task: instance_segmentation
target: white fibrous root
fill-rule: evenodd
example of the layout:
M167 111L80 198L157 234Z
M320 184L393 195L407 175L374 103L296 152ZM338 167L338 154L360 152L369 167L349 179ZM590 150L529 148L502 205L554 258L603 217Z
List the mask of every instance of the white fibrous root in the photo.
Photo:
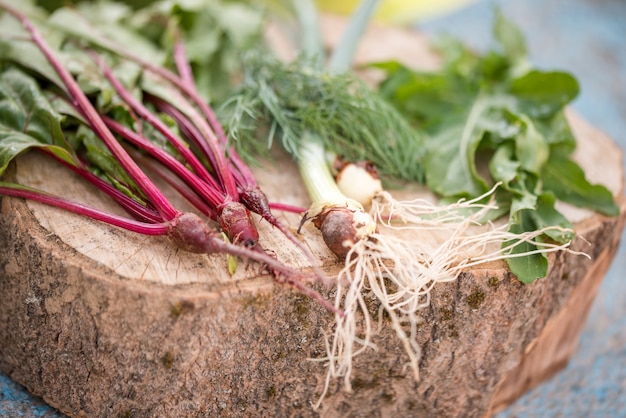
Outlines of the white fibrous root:
M319 407L329 388L331 380L343 378L345 388L351 391L351 379L354 357L375 349L373 316L378 318L379 329L383 313L387 316L408 357L407 364L415 380L419 380L420 347L417 341L417 330L421 320L420 311L430 305L430 293L437 284L456 280L463 270L480 264L538 253L569 251L569 242L555 245L542 237L547 232L569 236L573 232L557 227L551 227L531 232L511 233L507 223L494 224L487 220L500 216L494 197L498 184L482 196L446 205L438 205L425 199L399 200L381 188L375 168L365 163L357 164L356 169L347 169L351 164L337 159L333 164L339 179L334 179L324 157L322 144L316 140L301 143L299 165L303 180L314 203L304 216L302 224L310 220L320 231L325 243L345 263L337 276L337 290L334 302L336 312L334 326L326 340L327 356L315 360L325 362L328 368L324 389L315 407ZM342 184L341 191L336 181Z
M336 316L333 333L326 338L327 356L317 360L327 362L328 369L324 390L316 406L320 405L333 379L343 378L345 390L351 390L352 361L355 356L376 348L373 338L375 334L372 315L381 318L383 312L387 315L408 357L408 365L415 379L419 380L420 347L417 342L417 328L422 320L418 312L430 305L430 293L436 284L455 281L463 270L477 265L510 258L513 247L527 243L533 244L538 250L514 255L523 257L533 253L568 251L570 243L554 244L540 239L547 229L517 234L509 233L507 224L498 225L480 222L495 205L479 203L494 193L495 187L486 196L441 207L423 200L399 203L385 193L379 193L372 206L373 217L379 224L379 230L352 244L345 256L345 265L338 274L335 306L343 312L343 316ZM379 313L372 313L368 308L373 299L379 307ZM403 230L407 230L406 238Z
M482 195L470 200L463 199L451 204L439 206L432 202L421 198L409 200L397 200L387 191L382 190L373 195L369 212L377 222L390 228L399 230L416 228L422 230L429 227L436 230L450 228L455 228L457 224L469 221L477 225L484 224L484 220L489 218L489 213L498 209L494 201L488 199L494 196L496 190L499 186L499 182L490 190Z

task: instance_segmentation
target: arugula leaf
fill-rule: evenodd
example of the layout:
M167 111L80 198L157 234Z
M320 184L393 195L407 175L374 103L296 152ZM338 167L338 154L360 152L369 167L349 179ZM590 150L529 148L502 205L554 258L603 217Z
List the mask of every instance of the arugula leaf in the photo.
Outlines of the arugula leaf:
M575 78L570 74L563 72L544 72L537 70L533 70L520 77L512 80L509 92L517 98L517 105L519 112L527 115L533 118L538 118L549 117L553 115L574 99L579 93L579 85Z
M534 222L538 230L550 226L559 226L564 229L560 231L552 229L548 230L544 233L553 240L560 243L565 243L573 239L574 235L572 231L573 225L565 216L555 209L556 197L550 192L541 193L537 198L537 202L536 209L530 212L530 215Z
M449 118L445 119L445 128L439 124L431 128L431 134L426 144L427 150L427 156L425 162L426 182L433 191L442 195L465 196L476 196L487 190L487 184L477 173L475 158L476 151L485 131L481 124L481 119L485 117L486 107L482 98L478 98L467 111L458 115L455 119Z
M585 207L595 210L610 216L617 216L619 213L619 208L615 202L611 192L601 185L592 185L586 178L584 172L581 167L573 161L558 154L554 154L544 168L542 174L545 189L551 191L558 199L576 206Z
M55 111L41 91L35 80L16 69L8 69L0 74L0 175L5 171L11 161L21 153L33 147L39 147L46 148L61 158L69 162L74 160L72 151L66 141L61 128L62 116Z
M557 112L551 118L538 119L534 119L534 125L541 133L546 141L550 146L550 153L558 153L567 156L571 154L576 147L576 141L564 112Z
M558 243L565 243L573 239L572 223L553 207L557 199L550 193L544 193L536 198L536 205L532 208L516 210L510 219L508 231L515 234L522 233L526 231L538 230L548 226L560 226L563 230L549 229L544 235ZM512 272L516 275L519 280L525 283L530 283L539 278L545 277L548 269L548 259L546 254L538 253L519 257L507 258L507 264ZM509 255L522 254L537 250L537 246L528 242L505 241L502 245L503 248L516 244L510 251ZM536 241L539 243L545 240L539 236Z
M503 51L502 55L508 58L511 63L517 64L525 62L527 60L528 52L524 36L521 30L504 16L500 9L496 9L493 31L493 36L499 43Z
M547 255L543 253L536 253L538 254L525 255L521 257L515 257L507 258L507 263L511 271L518 279L524 283L531 283L537 279L545 277L548 270L548 262ZM536 229L536 225L531 216L532 211L528 210L522 210L510 221L509 230L511 232L517 234ZM536 250L536 246L528 242L506 241L503 244L503 248L516 244L510 251L509 255L523 254L531 251Z
M497 182L500 182L508 189L512 188L511 183L517 176L521 166L520 162L514 159L514 147L512 143L509 142L502 145L496 149L489 163L490 172L493 179Z
M549 145L541 133L536 128L532 120L528 117L524 115L517 115L518 121L522 127L515 138L515 153L520 163L520 168L530 173L539 174L549 157Z

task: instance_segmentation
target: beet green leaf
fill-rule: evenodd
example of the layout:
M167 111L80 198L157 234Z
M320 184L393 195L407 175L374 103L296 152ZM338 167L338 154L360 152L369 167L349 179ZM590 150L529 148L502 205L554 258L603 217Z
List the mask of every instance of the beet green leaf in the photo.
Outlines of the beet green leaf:
M50 103L41 91L35 80L17 69L8 69L0 74L0 175L4 172L12 160L24 151L34 147L45 147L59 157L69 162L73 161L73 154L65 139L61 127L62 116L53 109Z

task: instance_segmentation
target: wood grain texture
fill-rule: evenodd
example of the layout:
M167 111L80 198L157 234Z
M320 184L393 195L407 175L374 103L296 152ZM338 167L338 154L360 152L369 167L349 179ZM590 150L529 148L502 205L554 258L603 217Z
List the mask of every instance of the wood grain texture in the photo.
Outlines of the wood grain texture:
M581 237L572 246L589 254L590 259L570 254L553 255L549 276L530 285L521 285L501 264L465 271L457 281L436 287L419 332L421 382L415 382L407 369L403 348L385 321L374 339L380 350L356 358L352 393L345 393L337 381L318 411L309 406L321 393L325 370L323 363L308 361L324 354L323 335L332 325L332 316L317 304L259 274L253 264L241 267L235 277L228 277L223 256L199 256L177 252L166 239L138 236L31 202L3 197L0 222L0 295L0 322L0 366L9 376L69 416L312 416L488 416L560 367L574 351L583 319L617 247L626 216L621 151L610 139L575 115L569 115L579 142L577 157L592 181L606 184L620 200L621 216L614 219L565 206ZM37 155L27 155L17 161L7 177L105 208L111 208L99 194ZM306 206L308 202L292 163L285 159L257 170L260 182L272 200ZM402 52L400 56L418 63L434 62L423 40L412 33L375 29L364 42L415 43L415 56ZM265 224L261 223L262 242L284 261L300 268L308 268L306 261ZM323 246L314 228L305 230L304 238L331 274L340 266ZM329 45L339 29L328 25ZM295 228L299 217L284 218ZM391 57L399 51L386 47ZM328 296L333 290L319 289Z

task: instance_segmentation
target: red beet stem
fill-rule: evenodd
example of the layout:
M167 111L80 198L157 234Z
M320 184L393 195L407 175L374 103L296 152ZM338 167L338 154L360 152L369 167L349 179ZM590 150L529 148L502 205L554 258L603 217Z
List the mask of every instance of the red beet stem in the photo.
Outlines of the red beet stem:
M301 214L305 213L307 209L302 207L288 204L280 202L269 202L269 206L271 210L275 210L287 212L297 214Z
M102 70L105 76L114 88L121 99L131 107L139 116L143 118L160 132L192 168L195 173L202 179L206 181L211 176L208 172L205 167L181 140L154 114L131 94L113 74L111 68L106 65L103 59L95 54L91 54Z
M218 218L217 211L206 203L187 183L162 164L155 159L145 155L134 149L128 149L135 160L139 162L141 166L147 168L151 174L154 174L163 180L179 193L180 195L200 212L209 218L214 220Z
M200 96L193 81L193 77L185 79L166 69L145 61L127 52L122 52L121 53L128 58L133 60L152 72L162 77L171 83L187 96L200 110L203 115L207 118L208 122L201 118L195 116L191 116L194 123L200 131L207 142L207 145L210 150L209 154L214 156L215 160L214 165L215 170L218 177L227 194L234 200L238 197L238 193L235 180L230 172L226 156L214 129L216 125L223 136L223 131L220 126L214 113L210 107ZM178 57L178 60L186 60L186 57ZM181 48L177 54L185 53Z
M109 183L105 181L83 167L68 162L60 158L55 154L46 150L45 148L36 148L40 151L53 158L89 182L112 198L132 216L141 221L151 223L158 223L164 220L155 210L145 206L136 200L121 192Z
M189 185L200 195L214 208L219 207L226 199L222 192L216 189L219 188L211 178L207 181L201 179L192 172L183 164L173 156L144 137L140 135L110 118L104 117L105 123L115 132L124 138L124 139L138 148L143 150L167 167Z
M45 192L6 183L0 183L0 194L32 200L52 206L80 215L131 231L146 235L166 235L169 230L169 222L151 223L141 221L137 221L113 214L85 205L45 193Z
M217 220L223 228L231 241L236 243L240 242L247 246L257 244L259 237L258 232L251 219L248 210L238 203L225 196L219 191L205 183L175 158L140 135L109 118L105 118L105 122L116 132L133 144L145 150L179 177L213 209L208 215L217 215Z
M188 97L200 110L206 119L193 117L193 122L198 128L207 142L211 154L216 158L214 166L216 173L225 191L233 200L237 200L238 194L236 183L228 168L228 164L226 156L222 147L222 141L218 137L225 137L223 130L220 125L215 114L210 107L198 92L192 77L186 76L182 77L165 68L144 60L121 47L117 49L117 53L137 63L147 70L159 76L168 81ZM180 72L182 65L188 67L188 63L183 63L188 60L184 54L184 48L179 48L176 53L177 57L175 59ZM191 69L182 71L191 73Z
M184 43L181 38L179 30L176 34L176 40L174 46L174 61L176 65L177 71L180 76L181 82L188 85L195 85L194 83L193 72L189 63L185 49Z
M156 106L158 110L168 115L174 119L182 133L198 148L202 155L208 162L213 169L216 170L217 162L217 157L213 151L209 146L207 141L203 139L202 135L196 126L177 108L173 105L155 96L146 93L146 98Z

